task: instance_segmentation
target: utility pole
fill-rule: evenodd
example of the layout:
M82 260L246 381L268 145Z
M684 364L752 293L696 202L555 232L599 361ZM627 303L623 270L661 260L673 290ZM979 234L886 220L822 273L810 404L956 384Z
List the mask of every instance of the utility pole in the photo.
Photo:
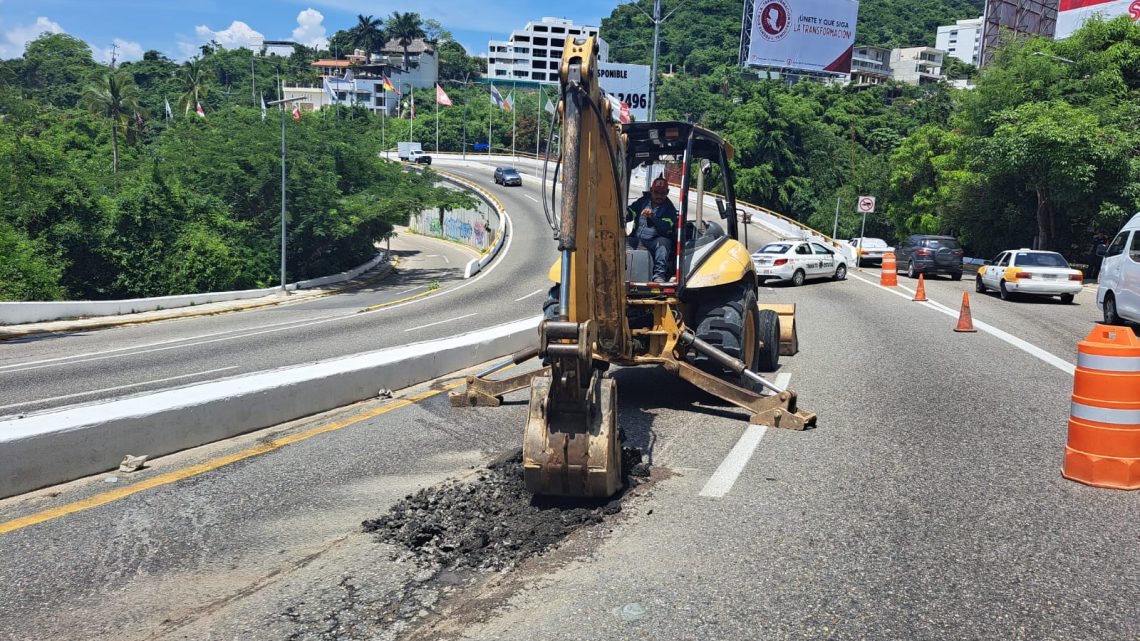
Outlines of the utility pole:
M281 229L280 246L280 288L282 294L287 294L286 281L286 115L285 104L302 100L305 98L300 96L270 102L269 105L279 105L281 109L281 204L280 225Z
M118 45L113 42L111 45L111 57L110 64L111 70L115 68L117 57L117 53Z
M649 15L636 4L633 4L646 15L654 25L653 50L649 91L649 103L648 120L652 123L655 119L655 113L660 35L660 26L684 4L683 0L667 14L662 17L662 0L654 0L653 14ZM646 176L646 190L650 189L652 178L652 170L651 166Z

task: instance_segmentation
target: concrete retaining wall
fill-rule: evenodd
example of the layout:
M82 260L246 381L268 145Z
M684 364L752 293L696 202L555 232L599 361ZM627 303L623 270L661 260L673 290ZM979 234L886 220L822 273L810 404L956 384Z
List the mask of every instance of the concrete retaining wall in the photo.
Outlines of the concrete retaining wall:
M205 444L375 397L380 388L401 389L521 350L536 343L538 316L446 339L403 346L308 365L243 376L102 403L84 405L0 422L0 498L114 469L126 454L158 456Z
M257 289L120 300L98 301L0 302L0 325L10 325L67 319L118 315L174 308L218 302L258 298L274 294L280 287ZM379 252L374 258L348 271L323 277L286 284L289 290L305 289L348 281L373 268L387 258L386 252Z
M458 242L469 246L482 253L490 250L502 225L500 214L491 202L476 191L480 198L478 205L472 209L458 209L445 212L441 215L438 209L427 210L411 217L408 227L420 234ZM448 180L449 187L455 184ZM466 186L455 188L471 189Z

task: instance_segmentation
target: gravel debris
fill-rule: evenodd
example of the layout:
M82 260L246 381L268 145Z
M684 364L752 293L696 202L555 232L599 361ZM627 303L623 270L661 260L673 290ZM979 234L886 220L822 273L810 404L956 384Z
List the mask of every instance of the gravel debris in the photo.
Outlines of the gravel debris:
M613 499L589 500L536 497L527 492L523 483L521 450L493 462L469 480L446 482L405 497L382 516L362 522L364 532L375 533L379 540L401 546L417 561L445 568L504 571L532 555L541 555L578 528L601 523L605 517L621 513L623 492ZM649 475L649 467L638 448L623 448L622 461L627 490L645 481Z

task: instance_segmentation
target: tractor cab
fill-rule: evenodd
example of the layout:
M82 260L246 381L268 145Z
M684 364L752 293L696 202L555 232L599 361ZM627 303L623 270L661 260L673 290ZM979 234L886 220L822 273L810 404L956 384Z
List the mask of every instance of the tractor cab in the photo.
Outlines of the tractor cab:
M637 213L629 210L628 206L649 195L649 182L662 177L670 184L669 195L677 209L678 217L669 246L667 283L653 282L653 257L648 249L626 247L626 271L630 297L680 296L703 264L727 242L738 238L738 227L731 169L729 163L733 153L732 147L715 134L697 125L677 121L639 122L622 125L620 130L625 149L626 216L633 221L627 224L627 234L637 222ZM720 194L715 198L716 212L705 202L706 187Z

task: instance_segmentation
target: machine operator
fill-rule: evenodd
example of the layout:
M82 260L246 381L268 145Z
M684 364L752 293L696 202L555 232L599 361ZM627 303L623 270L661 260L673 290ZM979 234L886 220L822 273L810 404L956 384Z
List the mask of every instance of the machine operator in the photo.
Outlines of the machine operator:
M640 243L650 252L654 260L653 281L659 283L668 282L667 267L670 246L676 241L674 237L677 220L677 210L668 197L669 191L669 184L663 177L659 177L652 182L650 191L630 205L627 214L627 222L637 218L636 228L627 240L631 249L636 249Z

